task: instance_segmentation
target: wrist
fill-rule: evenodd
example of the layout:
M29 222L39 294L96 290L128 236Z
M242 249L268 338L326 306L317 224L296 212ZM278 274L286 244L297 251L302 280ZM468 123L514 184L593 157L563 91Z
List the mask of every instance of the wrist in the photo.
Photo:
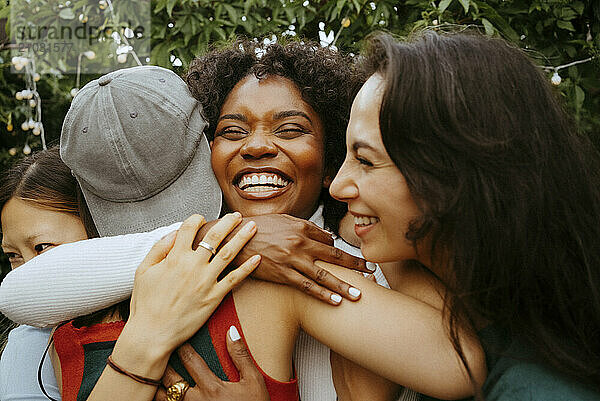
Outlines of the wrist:
M162 341L154 335L154 331L142 328L128 322L125 326L115 345L112 355L113 360L122 367L128 371L137 375L154 379L161 378L167 365L170 356L174 348L166 341Z

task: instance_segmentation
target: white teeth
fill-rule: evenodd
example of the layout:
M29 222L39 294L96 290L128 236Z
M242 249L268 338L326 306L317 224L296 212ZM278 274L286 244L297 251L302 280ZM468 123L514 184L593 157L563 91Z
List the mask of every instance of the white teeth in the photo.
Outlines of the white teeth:
M376 217L362 216L354 216L354 221L355 225L364 226L377 223L380 220Z
M273 173L259 173L255 174L249 174L242 176L237 185L240 189L251 192L259 192L265 190L270 190L279 189L288 185L289 183L288 181ZM257 186L265 186L265 189L257 190L253 189L249 188L251 186L253 188L257 188Z

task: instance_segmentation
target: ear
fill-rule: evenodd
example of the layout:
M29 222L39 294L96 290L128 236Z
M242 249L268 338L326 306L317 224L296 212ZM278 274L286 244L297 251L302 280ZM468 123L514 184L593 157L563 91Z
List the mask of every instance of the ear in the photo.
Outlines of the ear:
M210 142L209 140L209 146L212 152L213 142L215 142L211 140Z
M333 181L330 175L327 175L323 177L323 181L322 184L323 188L329 188L329 187Z

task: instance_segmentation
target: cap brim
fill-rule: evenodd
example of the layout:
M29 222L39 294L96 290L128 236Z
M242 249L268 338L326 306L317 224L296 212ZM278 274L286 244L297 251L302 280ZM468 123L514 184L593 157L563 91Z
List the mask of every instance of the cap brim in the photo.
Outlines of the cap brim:
M203 136L189 165L179 177L162 191L151 197L141 201L131 202L118 202L108 201L93 194L82 186L82 190L98 232L102 236L109 236L148 231L183 220L195 213L203 215L208 222L219 217L221 207L222 197L220 188L212 170L210 160L210 150L207 139Z

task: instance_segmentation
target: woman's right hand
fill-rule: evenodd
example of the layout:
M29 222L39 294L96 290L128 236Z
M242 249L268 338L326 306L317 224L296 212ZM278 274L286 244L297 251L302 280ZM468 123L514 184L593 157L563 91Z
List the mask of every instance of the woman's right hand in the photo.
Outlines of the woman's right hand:
M193 215L184 222L178 231L168 235L155 245L136 271L131 303L131 313L113 353L115 362L126 368L145 364L147 377L161 376L170 354L182 343L189 338L205 323L224 297L229 292L255 269L260 260L259 256L251 257L239 267L217 282L219 275L257 230L253 221L248 222L213 256L211 252L202 246L192 250L192 243L197 232L205 223L203 216ZM208 231L203 240L216 250L223 240L242 220L241 215L234 213L223 217Z

